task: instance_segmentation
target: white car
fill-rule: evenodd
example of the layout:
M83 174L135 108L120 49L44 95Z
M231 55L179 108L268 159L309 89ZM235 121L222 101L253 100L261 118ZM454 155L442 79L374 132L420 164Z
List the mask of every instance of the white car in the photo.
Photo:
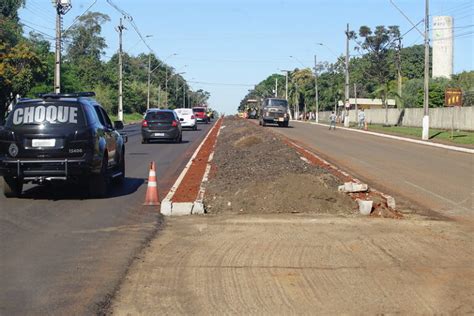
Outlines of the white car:
M182 128L190 128L194 130L197 130L197 122L194 114L192 109L186 108L179 108L174 110L177 114L180 120Z

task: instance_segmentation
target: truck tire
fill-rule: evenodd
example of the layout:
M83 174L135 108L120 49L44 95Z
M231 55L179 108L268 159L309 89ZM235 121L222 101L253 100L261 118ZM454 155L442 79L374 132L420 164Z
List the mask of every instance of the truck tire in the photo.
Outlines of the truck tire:
M96 175L91 176L89 181L89 192L91 197L100 198L101 198L105 197L108 191L108 182L109 182L107 166L108 166L108 160L107 156L104 156L100 173Z
M4 195L8 198L17 197L21 195L23 188L23 181L20 179L7 176L3 178L3 191Z

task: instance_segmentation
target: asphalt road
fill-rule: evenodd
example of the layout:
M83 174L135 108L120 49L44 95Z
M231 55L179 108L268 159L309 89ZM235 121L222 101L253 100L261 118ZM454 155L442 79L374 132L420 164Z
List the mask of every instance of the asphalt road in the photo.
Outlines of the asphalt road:
M325 126L296 122L291 122L291 128L268 127L273 130L303 143L326 159L376 188L394 196L402 206L422 211L434 211L439 214L451 217L473 218L474 212L474 155L438 148L338 129L329 131Z
M126 146L126 179L123 186L112 188L108 198L102 199L89 199L74 186L64 185L47 187L28 185L20 199L7 199L0 195L0 315L51 314L65 315L90 314L97 312L101 305L106 304L110 296L118 286L130 263L160 226L159 208L142 206L146 190L149 162L153 160L157 163L158 186L161 198L168 191L211 126L202 124L197 131L184 131L182 144L164 143L141 144L140 127L134 124L125 128L130 140Z

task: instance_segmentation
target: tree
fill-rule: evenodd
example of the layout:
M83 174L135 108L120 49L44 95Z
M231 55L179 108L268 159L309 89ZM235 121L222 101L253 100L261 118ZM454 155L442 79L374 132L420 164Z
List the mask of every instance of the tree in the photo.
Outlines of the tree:
M96 12L89 12L78 18L77 24L73 25L64 35L68 43L66 50L65 63L63 64L68 64L69 70L79 81L79 86L84 90L90 90L103 81L103 64L100 59L107 45L104 37L101 36L102 24L111 20L107 14ZM70 91L68 88L76 87L76 85L68 85L65 81L64 86L64 91Z
M388 122L388 103L386 102L388 90L388 84L390 80L393 80L393 64L390 58L390 50L395 48L395 44L394 40L400 37L399 26L377 26L373 32L369 26L361 26L359 30L359 37L363 38L363 42L359 43L359 47L367 51L367 57L370 62L366 71L369 76L375 79L380 86L377 90L380 94L383 103L386 110L385 121L386 125Z
M22 31L17 14L18 10L25 2L21 0L9 0L0 2L0 123L3 122L7 108L14 99L17 94L24 96L30 89L34 83L34 78L44 71L44 66L36 53L32 48L29 42L24 39L21 35Z

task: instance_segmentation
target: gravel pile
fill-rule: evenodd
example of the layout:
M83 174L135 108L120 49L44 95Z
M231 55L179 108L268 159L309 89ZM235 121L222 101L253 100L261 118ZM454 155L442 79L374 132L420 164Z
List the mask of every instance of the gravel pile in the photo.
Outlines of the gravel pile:
M284 144L278 136L270 132L271 127L264 128L243 119L231 117L226 117L223 123L223 128L217 142L210 179L206 186L205 204L208 213L314 213L348 215L356 213L357 207L354 201L346 195L337 192L337 186L341 184L339 180L325 170L316 166L311 165L304 161L296 151Z

